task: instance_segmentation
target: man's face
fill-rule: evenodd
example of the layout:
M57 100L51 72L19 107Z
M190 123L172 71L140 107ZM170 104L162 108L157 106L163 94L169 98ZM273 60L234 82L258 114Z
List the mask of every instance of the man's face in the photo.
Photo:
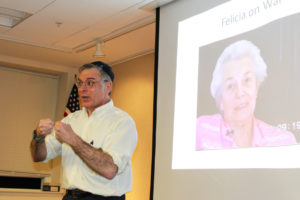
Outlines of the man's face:
M253 61L248 57L243 57L234 61L230 61L225 64L225 69L223 75L222 89L221 98L221 102L220 106L224 113L224 117L227 122L240 121L250 119L254 116L254 112L256 104L256 100L258 89L256 78L253 65Z
M87 109L89 115L97 108L103 105L108 102L110 98L108 94L111 90L112 86L112 82L103 82L102 78L99 71L95 68L90 68L92 69L86 69L82 71L79 75L78 80L84 83L78 88L78 89L81 105ZM83 84L88 82L93 82L94 84L89 86L88 84Z

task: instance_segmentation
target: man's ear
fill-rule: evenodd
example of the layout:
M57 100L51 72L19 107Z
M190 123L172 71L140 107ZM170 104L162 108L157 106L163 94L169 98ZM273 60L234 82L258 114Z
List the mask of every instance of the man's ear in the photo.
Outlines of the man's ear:
M113 82L109 81L105 83L105 87L106 95L107 93L109 97L110 96L112 91L112 83Z

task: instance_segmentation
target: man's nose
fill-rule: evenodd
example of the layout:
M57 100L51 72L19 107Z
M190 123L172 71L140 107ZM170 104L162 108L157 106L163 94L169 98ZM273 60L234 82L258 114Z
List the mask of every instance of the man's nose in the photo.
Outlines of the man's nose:
M87 91L87 87L86 84L82 84L79 88L78 86L78 91L81 92Z

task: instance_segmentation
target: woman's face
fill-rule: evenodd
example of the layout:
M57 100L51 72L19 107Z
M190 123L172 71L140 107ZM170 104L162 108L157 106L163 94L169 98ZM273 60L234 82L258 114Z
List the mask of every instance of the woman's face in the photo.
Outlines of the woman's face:
M238 122L248 120L253 117L255 108L258 89L256 78L254 71L253 62L249 57L244 56L236 60L225 63L225 69L223 75L223 82L222 82L220 107L224 113L224 117L225 121L230 122Z

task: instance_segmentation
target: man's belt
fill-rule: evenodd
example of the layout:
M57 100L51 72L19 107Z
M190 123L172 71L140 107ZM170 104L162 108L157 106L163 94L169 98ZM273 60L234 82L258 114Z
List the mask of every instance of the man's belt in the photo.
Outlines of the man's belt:
M72 197L74 199L78 199L88 196L98 197L100 200L100 198L104 200L125 200L125 194L121 196L110 196L106 197L101 195L91 194L93 193L88 192L78 189L69 189L66 191L66 195Z
M92 193L80 190L81 189L70 189L72 190L67 190L66 193L67 195L72 197L73 198L77 199L85 197L89 195L92 195Z

